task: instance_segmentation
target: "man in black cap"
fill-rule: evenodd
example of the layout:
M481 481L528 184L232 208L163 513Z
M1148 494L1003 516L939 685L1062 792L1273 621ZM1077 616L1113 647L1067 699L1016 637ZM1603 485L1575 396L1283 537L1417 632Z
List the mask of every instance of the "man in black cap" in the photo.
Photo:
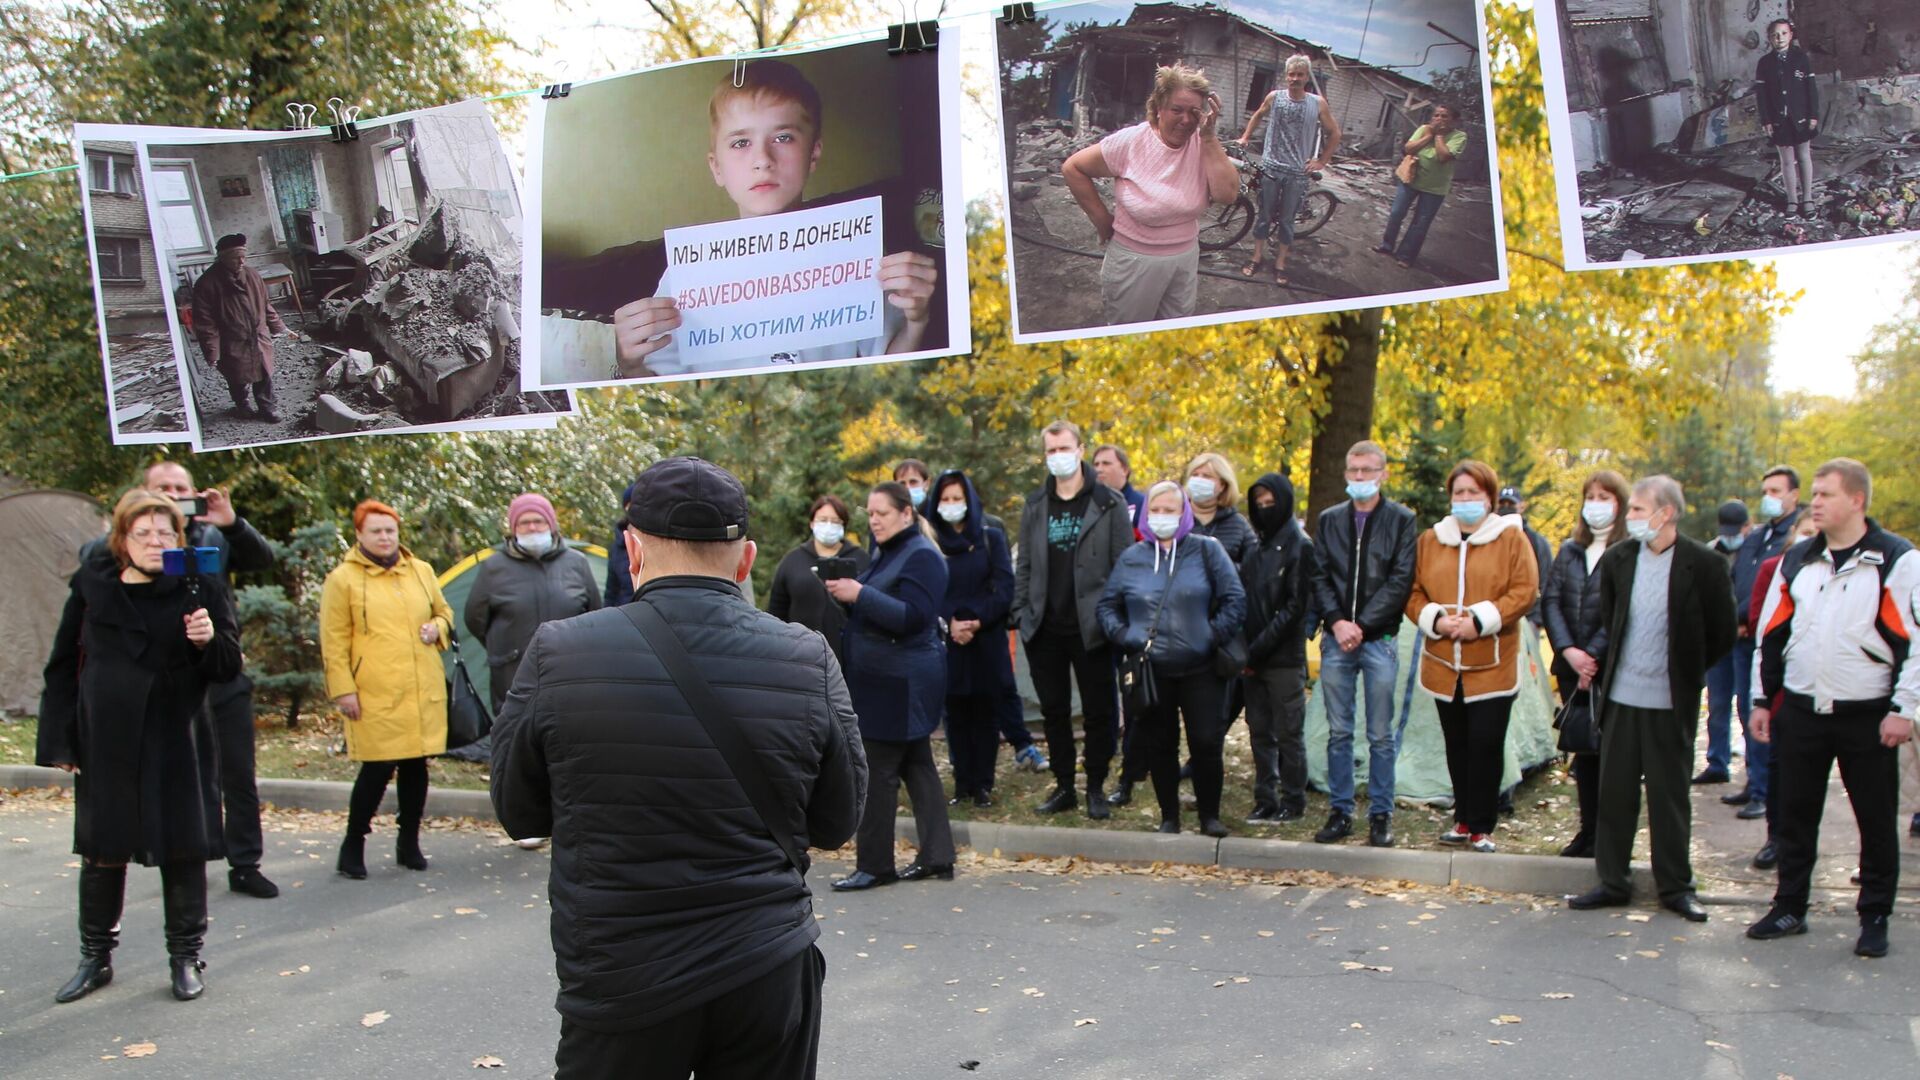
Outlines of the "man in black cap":
M1737 664L1736 653L1731 653L1708 670L1706 687L1708 746L1705 767L1691 779L1694 785L1726 783L1730 778L1731 746L1731 727L1736 695L1735 672ZM1734 565L1748 528L1749 514L1745 504L1737 499L1728 499L1720 505L1717 515L1718 528L1717 535L1709 546L1726 558L1730 582L1734 574ZM1746 707L1741 706L1740 711L1744 726ZM1745 798L1743 794L1739 802L1744 807Z
M1536 558L1540 582L1545 582L1553 561L1552 547L1545 538L1525 522L1526 503L1516 487L1508 486L1499 490L1497 497L1497 513L1503 516L1521 516L1523 531L1532 547ZM1537 635L1544 633L1539 612L1539 595L1538 592L1528 614L1528 618Z
M738 591L755 558L744 489L731 473L700 459L675 456L647 468L634 483L623 540L636 591L633 603L541 625L526 652L495 729L491 794L499 819L511 836L551 835L550 903L562 1022L557 1077L815 1076L824 970L807 874L807 847L838 848L856 830L868 783L865 755L842 671L820 635L757 610Z
M256 412L247 399L250 386L260 419L277 422L272 376L274 367L273 337L289 332L270 302L262 275L247 265L246 235L237 233L219 238L215 265L204 272L194 284L192 296L192 330L209 365L224 375L238 415L249 416Z

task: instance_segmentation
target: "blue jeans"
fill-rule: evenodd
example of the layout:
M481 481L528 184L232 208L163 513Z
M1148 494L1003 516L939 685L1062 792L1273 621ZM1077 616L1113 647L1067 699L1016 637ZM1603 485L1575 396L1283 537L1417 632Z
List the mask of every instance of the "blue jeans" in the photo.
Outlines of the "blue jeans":
M1748 725L1750 708L1752 670L1755 645L1751 637L1736 640L1732 656L1733 670L1733 692L1738 715L1745 738L1745 764L1748 790L1750 799L1766 800L1769 792L1769 776L1770 744L1754 738Z
M1282 247L1293 243L1296 219L1308 185L1308 177L1304 174L1273 173L1265 176L1260 181L1255 237L1269 239Z
M1351 815L1355 806L1353 742L1355 727L1356 685L1363 675L1366 710L1366 734L1369 750L1368 784L1369 814L1392 813L1398 740L1393 723L1395 685L1398 667L1398 646L1393 637L1365 642L1351 654L1340 649L1329 637L1321 657L1319 688L1324 697L1329 727L1328 754L1328 789L1332 809Z
M1445 196L1418 191L1405 183L1400 183L1393 201L1381 246L1391 249L1397 259L1410 262L1418 257L1429 229L1440 208ZM1410 207L1412 211L1412 220L1396 246L1396 239Z
M1735 655L1730 654L1707 670L1706 677L1707 714L1706 724L1708 736L1707 769L1725 774L1729 771L1731 752L1730 739L1735 693ZM1744 725L1746 709L1743 705L1740 710Z

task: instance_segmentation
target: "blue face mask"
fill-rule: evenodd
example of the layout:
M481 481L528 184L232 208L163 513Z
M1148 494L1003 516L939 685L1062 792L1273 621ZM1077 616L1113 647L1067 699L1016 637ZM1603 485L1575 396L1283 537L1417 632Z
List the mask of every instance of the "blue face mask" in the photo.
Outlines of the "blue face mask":
M536 556L546 554L553 546L553 535L549 532L544 531L535 533L524 534L517 537L516 542L526 552Z
M1451 514L1462 524L1469 527L1476 526L1487 516L1487 503L1483 500L1465 501L1455 501L1451 503Z
M1779 517L1784 512L1784 506L1782 500L1772 495L1765 495L1760 502L1759 513L1761 517L1771 519Z
M1197 503L1204 503L1214 498L1217 493L1217 486L1214 480L1205 477L1194 476L1189 478L1186 484L1186 490L1191 500Z
M1347 482L1345 490L1351 500L1358 501L1368 501L1378 496L1380 491L1380 484L1378 480L1354 480Z
M1660 532L1660 526L1656 526L1651 519L1633 519L1629 518L1625 523L1628 535L1631 539L1643 543L1649 542Z
M925 500L926 496L926 490L922 487L908 487L911 505L917 509L921 507Z

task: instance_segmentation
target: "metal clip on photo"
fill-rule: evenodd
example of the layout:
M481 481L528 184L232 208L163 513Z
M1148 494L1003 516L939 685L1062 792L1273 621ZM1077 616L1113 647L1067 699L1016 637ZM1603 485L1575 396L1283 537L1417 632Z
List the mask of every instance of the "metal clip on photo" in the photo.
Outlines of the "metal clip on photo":
M914 21L907 21L906 5L903 1L900 5L903 22L889 25L887 51L891 55L937 50L939 29L937 20L917 20L917 1Z
M327 104L336 121L331 127L332 142L339 143L358 140L359 134L355 121L361 110L360 105L347 106L341 98L333 97L328 99Z
M548 84L544 86L540 94L541 98L549 100L564 98L570 96L571 82Z
M310 129L318 107L310 103L298 102L291 102L285 106L285 110L288 114L291 121L287 126L286 130L297 131Z
M1033 2L1022 2L1003 5L1003 12L1001 18L1001 23L1009 25L1016 25L1035 22L1036 18Z

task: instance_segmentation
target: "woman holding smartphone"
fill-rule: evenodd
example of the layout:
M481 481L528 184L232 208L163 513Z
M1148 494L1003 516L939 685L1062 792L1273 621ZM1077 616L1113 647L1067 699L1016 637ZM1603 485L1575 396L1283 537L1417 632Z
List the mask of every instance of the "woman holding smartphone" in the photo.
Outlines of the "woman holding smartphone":
M814 500L809 510L809 536L785 555L774 571L767 611L777 618L811 628L824 636L838 659L845 664L841 637L846 621L846 609L829 595L824 581L834 577L858 577L869 565L868 553L845 538L850 513L845 502L833 494L823 494Z

